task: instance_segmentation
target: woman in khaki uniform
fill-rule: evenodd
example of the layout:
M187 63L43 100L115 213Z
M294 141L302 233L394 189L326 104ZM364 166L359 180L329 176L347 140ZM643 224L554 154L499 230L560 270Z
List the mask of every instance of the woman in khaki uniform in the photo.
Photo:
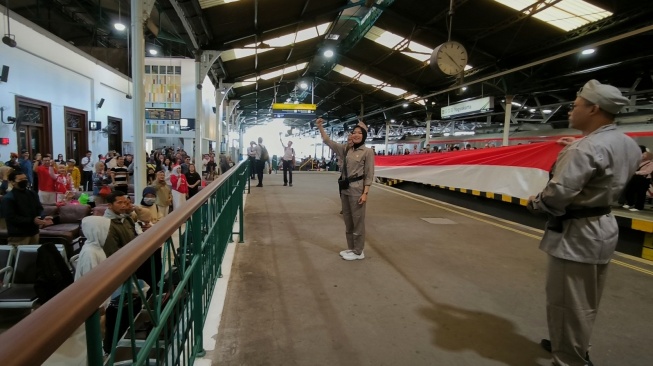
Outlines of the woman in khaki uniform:
M351 145L336 143L330 139L323 127L323 120L319 117L316 122L324 142L334 151L343 162L342 174L341 179L348 181L348 187L341 189L341 199L343 216L345 223L348 249L339 252L343 259L348 260L364 259L365 225L365 211L369 190L374 178L374 153L372 149L365 147L365 142L367 135L367 126L362 122L355 126L351 134Z

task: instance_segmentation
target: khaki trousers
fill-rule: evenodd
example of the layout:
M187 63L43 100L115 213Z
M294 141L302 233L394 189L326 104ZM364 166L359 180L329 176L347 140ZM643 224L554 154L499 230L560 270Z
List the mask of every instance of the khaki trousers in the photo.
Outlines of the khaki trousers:
M36 234L32 236L22 237L8 237L6 242L10 245L24 245L35 244L39 244L40 234Z
M366 204L361 205L357 203L361 195L347 195L341 194L342 211L346 229L346 237L349 250L353 250L356 254L360 254L364 251L365 235L365 212Z
M607 274L607 264L588 264L571 261L549 256L546 285L547 305L547 318L552 350L553 364L560 366L583 366L587 364L585 358L590 346L590 338L598 309Z

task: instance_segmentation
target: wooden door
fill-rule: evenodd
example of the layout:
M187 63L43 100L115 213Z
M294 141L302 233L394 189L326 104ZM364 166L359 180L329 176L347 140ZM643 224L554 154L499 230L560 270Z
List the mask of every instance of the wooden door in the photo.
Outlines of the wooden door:
M118 152L122 155L123 142L122 141L122 120L118 118L112 117L108 117L108 122L106 131L108 139L108 151L114 150Z
M17 96L16 98L17 122L16 128L18 151L19 153L24 149L28 150L32 159L36 153L51 153L51 131L50 104L45 102Z
M65 160L74 159L78 165L81 163L81 158L86 155L87 147L87 135L88 137L87 126L88 120L86 111L65 107L64 108L65 134Z

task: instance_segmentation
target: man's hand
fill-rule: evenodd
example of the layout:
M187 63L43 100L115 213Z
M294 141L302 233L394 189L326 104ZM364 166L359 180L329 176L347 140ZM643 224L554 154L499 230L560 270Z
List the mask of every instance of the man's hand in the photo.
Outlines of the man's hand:
M571 144L575 141L576 141L576 138L572 137L562 137L556 141L559 145L566 146L570 145Z
M367 196L369 196L365 193L363 193L360 197L358 201L359 206L360 205L364 204L367 200Z
M323 126L323 122L325 121L321 118L319 118L316 120L316 124L318 128L322 128Z

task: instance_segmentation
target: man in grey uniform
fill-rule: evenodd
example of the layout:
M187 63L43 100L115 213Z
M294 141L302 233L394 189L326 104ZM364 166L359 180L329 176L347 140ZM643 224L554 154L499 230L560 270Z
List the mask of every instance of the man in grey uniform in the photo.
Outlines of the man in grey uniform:
M569 114L570 127L581 131L584 137L569 143L559 154L550 179L543 191L528 201L528 208L533 212L545 214L550 218L539 248L549 254L546 279L547 317L550 340L542 340L542 346L553 353L553 365L563 366L590 365L589 356L590 338L605 282L608 264L618 242L618 225L610 210L610 205L617 201L626 184L636 171L641 157L641 152L636 142L616 129L614 117L628 101L617 88L590 79L580 90Z

